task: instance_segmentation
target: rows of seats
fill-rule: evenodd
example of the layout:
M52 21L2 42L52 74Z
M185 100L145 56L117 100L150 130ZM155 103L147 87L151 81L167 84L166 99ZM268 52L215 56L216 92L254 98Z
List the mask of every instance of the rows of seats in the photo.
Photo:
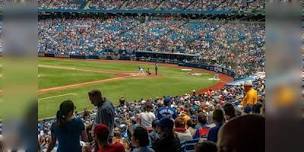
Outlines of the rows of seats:
M61 18L42 20L39 21L39 51L58 54L77 55L103 55L104 50L110 49L114 50L141 51L163 52L176 53L195 54L200 56L202 61L211 64L215 64L227 68L234 69L238 75L244 75L252 73L256 71L262 71L264 62L265 38L265 28L263 23L238 21L217 20L195 19L188 19L176 17L152 17L148 18L136 17L128 17L122 16L120 17L109 17L106 19L102 19L94 17L86 18L86 17L74 19L68 18Z
M264 9L265 5L265 0L206 0L202 1L194 0L148 0L150 1L142 0L127 0L129 1L121 0L39 0L39 8L53 8L72 9L76 9L82 6L86 6L87 8L104 9L108 10L117 9L147 9L152 10L156 9L161 10L195 10L199 11L204 10L245 10Z
M132 132L132 130L141 125L141 115L146 112L146 107L148 104L152 108L151 112L156 114L154 119L158 119L158 110L163 107L166 99L170 98L170 108L175 109L176 110L175 127L175 133L179 134L177 120L184 120L186 125L184 135L179 137L181 150L183 152L194 152L195 147L199 142L208 141L216 142L209 138L208 137L208 130L216 125L215 119L213 114L220 109L224 111L226 123L233 118L245 115L240 105L243 97L244 89L242 86L227 86L219 90L210 90L201 94L199 94L195 91L178 96L141 99L133 101L123 98L119 99L119 105L115 107L114 132L113 143L118 142L124 145L125 151L132 151L132 145L131 140L132 134L127 132ZM42 150L46 149L50 141L52 124L57 120L55 119L51 119L39 122L38 127L39 136L38 137L39 144ZM76 117L81 118L87 131L90 132L97 113L97 109L89 110L85 108L83 113L76 113ZM259 98L257 103L263 106L265 98L265 79L257 79L252 82L254 90L257 90ZM155 134L157 135L156 129L154 126L152 131L149 131L150 142L149 147L153 145ZM206 136L197 135L199 128L202 128L202 124L207 129ZM261 109L255 112L257 114L263 114L263 110ZM228 110L227 105L230 105L230 110ZM184 140L185 135L189 137Z

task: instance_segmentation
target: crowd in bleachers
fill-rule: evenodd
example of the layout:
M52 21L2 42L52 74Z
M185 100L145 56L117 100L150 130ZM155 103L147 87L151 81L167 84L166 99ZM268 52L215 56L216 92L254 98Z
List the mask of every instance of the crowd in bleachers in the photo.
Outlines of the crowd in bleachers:
M80 9L78 8L82 5L81 4L80 2L84 2L84 0L78 0L80 1L72 0L38 0L38 4L39 8L43 8L60 9Z
M100 123L111 125L109 135L113 144L120 144L124 151L134 151L138 150L138 144L133 140L135 135L137 139L145 140L142 133L134 133L141 130L147 133L147 140L145 147L151 151L163 151L171 146L177 148L176 151L194 151L195 147L199 149L209 145L214 149L222 147L216 147L215 143L219 142L218 135L219 129L226 125L230 121L252 113L263 115L264 109L265 88L263 79L258 79L250 83L240 86L227 86L220 90L210 90L201 94L197 93L195 90L191 93L179 96L144 99L129 102L123 96L119 101L119 105L115 107L114 122L109 121L101 121ZM86 109L81 113L75 112L75 117L83 122L84 126L84 130L88 136L85 141L80 141L83 151L93 151L96 147L96 135L96 118L108 119L113 115L102 113L109 110L101 112L98 106L91 111ZM53 119L42 121L38 124L38 130L39 132L38 139L41 150L46 151L52 139L52 134L56 133L54 128L54 124L59 121L57 112L57 119ZM163 137L162 129L171 129L174 136L170 137ZM254 130L264 131L257 128L249 127L247 131ZM60 141L54 145L56 150L61 143ZM254 145L253 148L254 149L262 145ZM252 91L254 92L257 91L256 95L252 96ZM105 126L98 126L104 130ZM106 118L102 118L102 115L106 115ZM109 108L110 103L106 100ZM248 137L241 137L242 140ZM247 106L251 102L251 106ZM171 118L168 121L167 117ZM91 102L93 100L90 96ZM264 133L262 136L264 140ZM167 143L166 140L171 141Z
M117 50L126 50L130 52L137 51L146 51L193 54L201 55L201 61L210 64L216 64L223 67L236 70L237 75L246 75L251 74L257 71L261 71L264 63L265 32L265 28L263 23L248 22L240 21L212 20L198 19L191 19L175 17L153 17L149 18L137 17L109 17L105 19L96 18L92 17L88 18L83 17L75 19L61 18L42 20L39 21L39 52L52 52L56 54L98 55L102 55L106 49Z
M127 0L129 1L121 0L59 0L61 1L55 0L39 0L39 8L61 8L66 9L64 8L75 9L80 8L80 6L86 5L90 8L94 8L110 10L115 9L148 9L152 10L156 9L163 10L171 10L169 9L178 10L195 10L199 11L204 10L242 10L265 9L265 0L203 0L205 1L197 0L148 0L150 1L144 0Z

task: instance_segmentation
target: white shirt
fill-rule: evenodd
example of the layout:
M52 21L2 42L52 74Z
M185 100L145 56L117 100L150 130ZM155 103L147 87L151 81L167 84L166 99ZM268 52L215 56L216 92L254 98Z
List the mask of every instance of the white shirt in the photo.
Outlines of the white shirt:
M141 123L140 125L145 128L151 128L152 126L152 121L156 119L154 118L156 118L154 113L150 112L142 112L141 114L140 112L139 118Z

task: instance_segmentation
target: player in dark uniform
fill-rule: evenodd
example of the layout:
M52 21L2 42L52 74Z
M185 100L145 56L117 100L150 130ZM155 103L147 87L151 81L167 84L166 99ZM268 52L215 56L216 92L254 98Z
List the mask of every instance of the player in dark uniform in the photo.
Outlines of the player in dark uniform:
M155 65L155 75L158 75L158 66L156 62Z

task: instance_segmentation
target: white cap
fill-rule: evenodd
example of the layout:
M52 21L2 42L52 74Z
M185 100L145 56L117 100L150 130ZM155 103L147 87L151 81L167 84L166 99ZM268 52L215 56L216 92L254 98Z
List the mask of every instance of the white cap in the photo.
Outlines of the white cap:
M244 85L247 86L252 86L252 84L253 86L252 81L246 81Z

